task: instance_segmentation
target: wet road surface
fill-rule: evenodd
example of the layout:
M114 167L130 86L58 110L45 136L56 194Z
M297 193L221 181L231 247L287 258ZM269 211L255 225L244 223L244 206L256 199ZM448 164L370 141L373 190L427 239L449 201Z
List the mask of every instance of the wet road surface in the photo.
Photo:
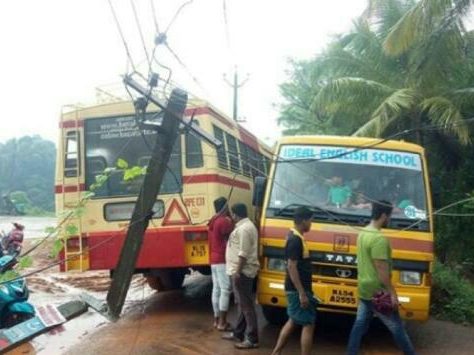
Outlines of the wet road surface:
M232 342L220 339L221 334L212 328L212 314L209 295L210 289L210 279L199 276L190 282L184 291L152 294L144 303L137 303L129 307L126 316L118 322L104 327L82 341L81 345L71 348L66 354L184 354L225 355L246 353L234 348ZM474 347L474 329L434 320L424 324L410 324L408 329L419 354L472 354ZM317 326L314 347L314 354L343 354L353 318L345 316L329 316L322 315ZM363 354L400 354L387 331L375 323L364 343ZM249 352L256 354L269 354L278 336L279 328L266 323L259 309L260 348ZM285 354L299 354L299 334L295 333L287 347ZM231 321L235 319L235 308L231 314Z
M220 339L221 334L212 328L212 314L210 302L210 278L198 275L187 279L187 285L184 290L162 293L154 293L137 277L134 281L121 319L116 323L110 323L93 311L67 323L62 331L40 336L31 343L18 348L12 354L151 354L182 354L225 355L249 353L254 354L269 354L278 336L279 328L266 323L259 308L260 348L246 352L234 349L232 342ZM419 354L472 354L474 347L474 328L433 320L423 324L408 324L409 333ZM314 354L343 354L353 318L346 316L331 316L321 315L318 321L313 350ZM362 354L401 354L394 345L390 335L383 327L374 325L364 341ZM107 278L104 273L95 284L98 288L89 290L94 294L104 300ZM285 350L284 354L299 354L299 334L295 333ZM57 299L57 303L73 298L78 290L71 287ZM84 286L90 277L77 276L71 284ZM230 321L235 320L235 309L231 309ZM65 288L56 280L54 285Z

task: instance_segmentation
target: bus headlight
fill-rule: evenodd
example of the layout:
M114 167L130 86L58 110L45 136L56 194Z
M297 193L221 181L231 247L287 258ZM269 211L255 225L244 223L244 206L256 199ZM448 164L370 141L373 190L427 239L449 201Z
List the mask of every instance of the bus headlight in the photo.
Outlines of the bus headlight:
M421 283L422 277L420 272L410 271L400 271L400 281L402 284L409 285L420 285Z
M267 264L267 268L270 270L276 271L280 271L284 272L286 269L286 264L284 260L284 259L273 258L269 258Z

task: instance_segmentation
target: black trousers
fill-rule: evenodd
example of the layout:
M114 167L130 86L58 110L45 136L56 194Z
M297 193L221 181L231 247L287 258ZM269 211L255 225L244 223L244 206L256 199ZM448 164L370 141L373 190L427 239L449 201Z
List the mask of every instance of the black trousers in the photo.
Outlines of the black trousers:
M254 278L250 278L242 274L238 280L232 275L232 282L235 294L235 298L238 305L238 318L236 326L233 333L237 338L244 339L245 337L250 341L254 343L258 343L258 328L257 317L255 309L255 301L253 291Z

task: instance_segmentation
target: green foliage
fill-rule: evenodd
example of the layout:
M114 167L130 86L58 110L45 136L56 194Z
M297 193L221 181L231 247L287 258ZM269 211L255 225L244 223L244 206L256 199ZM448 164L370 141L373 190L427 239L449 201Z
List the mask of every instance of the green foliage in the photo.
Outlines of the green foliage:
M131 168L124 170L124 175L123 180L126 182L132 181L145 175L146 173L147 168L145 167L135 166Z
M52 249L51 247L50 256L52 258L57 258L64 246L64 242L61 238L57 238L54 242Z
M15 200L19 198L25 209L24 212L31 215L42 215L46 212L54 212L54 180L56 149L53 142L45 140L38 136L23 136L25 137L10 139L4 143L0 143L0 189L0 196L8 195L12 195ZM0 203L0 210L5 207L2 200Z
M462 144L470 144L470 129L463 120L471 115L474 108L474 34L464 31L462 16L473 3L462 0L422 0L418 1L388 0L372 0L363 15L354 22L354 27L349 33L336 36L322 53L310 61L291 61L290 80L279 87L286 102L281 105L279 123L286 128L285 134L338 134L381 137L406 129L417 129L425 125L437 124L444 135L455 138ZM430 136L430 132L419 131L414 135L403 138L423 143Z
M20 274L15 270L9 270L1 274L0 275L0 282L6 282L11 280L20 276Z
M32 266L33 264L33 259L29 256L24 256L19 259L19 262L18 267L21 269L28 268Z
M474 285L460 275L458 270L436 261L433 272L432 309L434 314L442 318L448 319L456 322L460 322L474 324Z
M120 158L118 159L116 164L117 168L122 169L128 169L128 165L129 166L127 162L123 159Z

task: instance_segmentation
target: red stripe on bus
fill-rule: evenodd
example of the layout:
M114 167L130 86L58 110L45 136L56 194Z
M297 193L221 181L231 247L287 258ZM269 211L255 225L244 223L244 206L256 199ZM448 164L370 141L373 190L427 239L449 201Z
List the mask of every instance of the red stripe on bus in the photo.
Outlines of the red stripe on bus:
M390 241L391 245L393 249L429 253L433 253L433 241L427 241L401 238L387 237ZM322 243L335 244L335 236L343 236L349 238L349 244L353 246L357 244L357 234L352 234L335 232L311 231L304 235L307 241ZM289 228L275 227L263 227L263 237L266 238L285 239L288 233Z
M200 175L183 176L183 184L206 183L219 183L240 188L250 190L250 184L244 181L239 180L231 178L217 174L198 174ZM55 185L55 194L74 192L78 191L78 185ZM85 191L85 184L79 184L79 191Z
M201 175L183 176L183 184L204 183L219 183L240 188L250 190L250 184L246 182L231 178L217 174L199 174Z
M195 108L187 108L184 113L185 116L189 116L190 117L194 114L195 116L207 114L212 116L222 123L229 127L233 129L234 125L226 118L215 111L209 107L197 107Z
M85 191L85 184L81 184L77 185L56 185L55 188L55 193L67 193L81 191Z
M197 233L202 232L207 232L208 230L207 225L190 225L188 226L184 225L179 227L175 226L160 226L156 228L151 223L150 226L147 230L146 234L158 234L164 231L171 233L179 233L184 236L184 232L193 232ZM83 233L83 238L97 237L100 238L106 238L125 235L127 232L127 230L123 230L115 231L109 230L107 231L95 232L91 232Z
M73 120L68 120L66 121L61 121L59 124L59 128L65 128L63 129L74 128L83 127L84 124L82 120L77 120L79 121Z

